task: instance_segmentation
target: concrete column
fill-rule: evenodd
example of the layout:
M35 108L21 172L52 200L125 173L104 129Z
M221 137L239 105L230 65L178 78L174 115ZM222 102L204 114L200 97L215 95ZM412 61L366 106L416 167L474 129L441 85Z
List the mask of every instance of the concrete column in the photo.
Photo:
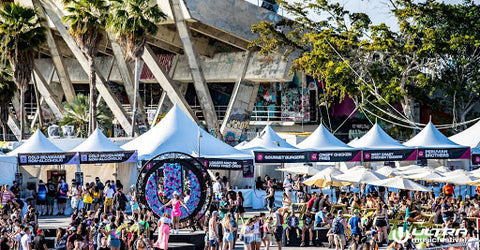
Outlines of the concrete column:
M177 30L181 39L185 54L187 56L191 74L193 79L193 82L200 104L202 108L206 123L209 130L214 131L217 137L221 136L217 117L214 106L205 78L200 62L199 56L193 43L193 39L184 17L183 16L180 4L180 0L169 0Z
M244 63L240 73L237 77L235 84L223 122L222 121L221 131L226 141L232 144L236 144L240 141L246 139L246 131L249 127L249 123L258 90L259 84L247 81L244 80L251 56L250 50L245 53Z
M62 12L56 5L49 0L42 0L40 5L48 16L80 64L84 70L88 75L89 69L89 65L88 61L86 57L82 52L73 38L68 32L65 26L61 20ZM99 93L104 99L118 121L127 134L131 136L131 121L127 118L124 110L120 103L113 94L106 81L104 77L99 72L97 67L96 72L96 87Z
M37 87L39 92L44 99L47 104L52 112L59 121L63 118L63 110L60 102L58 102L53 93L49 85L37 67L34 67L34 76L37 83Z
M177 103L182 110L194 121L197 123L199 122L197 118L186 101L184 96L178 87L176 87L173 81L170 77L164 70L161 66L156 57L150 46L145 44L145 50L144 54L142 58L144 62L148 67L151 71L154 76L161 87L166 93L169 98L173 103Z
M38 9L41 17L45 19L42 26L47 27L46 35L47 43L53 63L58 77L63 90L63 94L64 94L68 102L72 101L75 96L76 96L75 91L62 57L58 49L57 43L55 40L51 30L48 24L46 15L43 9L38 1L33 1L34 6Z

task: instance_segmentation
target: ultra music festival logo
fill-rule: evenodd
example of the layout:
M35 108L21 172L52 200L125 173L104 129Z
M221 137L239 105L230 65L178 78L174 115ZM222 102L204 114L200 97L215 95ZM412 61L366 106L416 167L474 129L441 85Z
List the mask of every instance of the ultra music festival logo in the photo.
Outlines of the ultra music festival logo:
M398 227L392 231L392 237L395 242L403 244L406 243L409 239L414 243L428 242L433 243L457 243L465 241L465 237L467 233L467 229L441 228L416 228L406 229L406 230L402 227Z

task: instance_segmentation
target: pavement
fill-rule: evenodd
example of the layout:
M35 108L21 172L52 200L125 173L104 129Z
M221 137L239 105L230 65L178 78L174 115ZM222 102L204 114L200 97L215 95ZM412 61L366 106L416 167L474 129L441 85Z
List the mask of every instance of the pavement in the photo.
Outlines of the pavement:
M70 217L68 216L46 216L42 217L39 217L39 227L45 229L50 229L65 228L69 225L70 221ZM312 249L323 249L327 250L329 248L321 247L284 247L281 249L290 250L298 250L303 249L301 250ZM258 211L247 211L245 215L247 217L251 217L254 215L264 211L256 210ZM244 249L243 243L242 245L240 241L237 241L235 246L235 250L239 250ZM277 249L276 245L269 247L273 250ZM265 249L262 245L261 249Z

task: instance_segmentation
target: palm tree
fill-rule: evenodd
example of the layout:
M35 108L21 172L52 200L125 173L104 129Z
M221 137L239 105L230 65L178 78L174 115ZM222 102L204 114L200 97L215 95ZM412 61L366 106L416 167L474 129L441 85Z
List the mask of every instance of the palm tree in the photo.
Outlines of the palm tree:
M38 17L36 10L32 8L23 6L15 3L4 3L0 11L0 49L4 62L8 59L13 73L13 80L20 91L20 136L22 140L24 136L25 114L24 110L25 102L25 93L31 80L34 63L34 59L36 52L46 41L46 29L41 26L42 19Z
M89 121L88 134L91 134L95 129L97 124L96 117L96 101L97 97L96 90L96 73L94 61L94 58L97 53L100 42L102 38L102 33L105 26L108 9L106 2L103 0L63 0L68 15L63 16L63 21L69 23L69 32L75 39L80 48L87 58L89 62L90 69L89 74L90 87L89 116Z
M157 4L154 4L155 1L147 0L111 0L110 13L107 22L107 29L108 29L115 34L117 40L124 45L125 53L130 60L135 60L135 72L134 101L132 109L132 135L134 135L138 101L138 93L140 73L140 61L144 51L144 46L146 42L146 38L147 34L156 35L158 28L157 24L166 19L166 15L160 10Z
M77 137L88 137L89 113L89 97L82 94L79 94L69 102L63 103L64 116L59 125L71 125L75 127ZM112 125L112 115L110 110L104 104L100 104L96 110L96 119L101 126L105 128L110 128Z
M3 70L0 74L0 125L2 129L3 135L3 141L7 140L6 136L7 134L7 123L9 115L9 105L14 95L17 90L15 83L11 80L11 76Z

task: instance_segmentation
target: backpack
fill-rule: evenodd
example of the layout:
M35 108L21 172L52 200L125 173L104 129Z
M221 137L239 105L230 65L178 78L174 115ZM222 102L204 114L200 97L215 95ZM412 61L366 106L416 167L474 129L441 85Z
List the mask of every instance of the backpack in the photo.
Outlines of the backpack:
M333 230L332 228L333 234L341 234L341 233L343 230L343 225L341 221L341 218L338 218L338 217L334 219L333 224Z
M68 191L68 187L67 183L63 182L62 184L61 182L60 190L60 194L62 195L66 195Z

